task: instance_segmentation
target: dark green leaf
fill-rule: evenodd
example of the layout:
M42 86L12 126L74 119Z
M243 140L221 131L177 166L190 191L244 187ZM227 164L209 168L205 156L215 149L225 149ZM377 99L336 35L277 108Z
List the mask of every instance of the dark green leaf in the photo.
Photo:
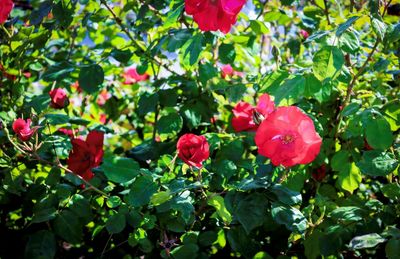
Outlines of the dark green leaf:
M140 166L137 162L129 158L119 157L113 156L115 157L109 157L105 158L101 167L104 173L109 180L118 183L125 183L135 178L139 173Z
M80 69L79 78L79 86L85 91L90 94L97 92L100 88L100 87L104 80L104 73L102 67L96 64L92 64L94 65L85 66Z
M363 174L374 176L385 176L391 173L398 166L398 162L392 153L387 152L383 152L376 150L372 150L370 151L366 151L364 152L361 160L357 164Z

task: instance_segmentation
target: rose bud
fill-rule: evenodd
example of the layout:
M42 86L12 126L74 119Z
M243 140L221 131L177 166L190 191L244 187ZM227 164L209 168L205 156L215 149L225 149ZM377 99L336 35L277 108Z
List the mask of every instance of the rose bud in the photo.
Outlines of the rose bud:
M326 174L326 167L324 163L323 165L322 165L312 172L312 176L315 181L320 182L325 178Z
M36 131L37 129L37 127L32 127L31 129L31 119L27 119L26 121L21 118L19 118L14 121L12 126L13 130L21 141L28 141Z
M67 96L67 94L65 90L61 88L56 88L52 90L49 93L51 100L50 107L57 109L62 109L68 106L69 104L69 100Z
M300 164L307 164L312 162L319 153L322 142L321 138L316 131L312 119L304 113L297 107L292 106L287 107L279 107L266 118L261 124L256 132L255 141L258 148L258 153L271 159L272 164L276 166L282 165L286 167L289 167Z
M186 164L200 168L202 167L202 162L209 158L209 144L204 136L198 136L194 134L185 134L178 139L177 145L178 157L183 160Z
M305 30L301 29L300 32L300 34L303 39L307 39L309 37L309 33Z

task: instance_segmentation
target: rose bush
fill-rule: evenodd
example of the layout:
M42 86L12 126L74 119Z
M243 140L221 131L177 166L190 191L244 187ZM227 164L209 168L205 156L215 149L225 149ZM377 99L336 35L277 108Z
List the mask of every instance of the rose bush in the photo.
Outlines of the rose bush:
M22 1L0 0L0 240L0 258L225 258L398 258L400 239L399 131L400 127L400 44L399 1L340 1L188 0L92 1L40 0Z

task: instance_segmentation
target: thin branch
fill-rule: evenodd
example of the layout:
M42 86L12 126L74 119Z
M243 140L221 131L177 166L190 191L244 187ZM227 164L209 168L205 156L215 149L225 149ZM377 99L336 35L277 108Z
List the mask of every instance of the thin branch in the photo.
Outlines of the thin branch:
M117 16L113 9L107 4L106 0L100 0L101 2L108 10L112 15L116 23L120 26L121 30L125 33L132 42L135 47L141 52L149 59L156 63L159 66L161 66L171 73L176 75L180 75L178 73L172 70L167 66L159 61L154 57L142 46L137 42L131 34L127 27L123 24L121 19Z
M329 16L329 10L327 5L327 1L325 0L324 1L324 12L327 19L327 20L328 25L332 25L331 24Z

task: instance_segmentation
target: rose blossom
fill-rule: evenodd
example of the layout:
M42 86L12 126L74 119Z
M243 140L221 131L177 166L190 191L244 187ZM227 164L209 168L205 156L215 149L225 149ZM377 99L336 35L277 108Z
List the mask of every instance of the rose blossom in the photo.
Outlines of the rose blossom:
M4 24L6 21L13 8L14 4L12 0L0 0L0 24Z
M236 23L237 17L242 8L246 2L246 0L185 0L185 10L187 14L192 15L194 20L202 31L215 31L219 30L225 34L229 32L232 25Z
M257 106L255 107L246 102L241 101L236 105L232 111L234 115L232 119L232 126L236 132L247 131L254 131L259 127L254 120L254 115L262 115L264 120L271 112L273 112L275 107L273 102L268 94L263 94L259 99Z
M318 182L322 182L323 178L324 179L326 175L326 168L325 164L323 164L312 172L312 176L314 180Z
M301 29L300 31L300 35L301 35L303 39L307 39L309 37L309 33L305 30Z
M69 100L67 94L65 90L61 88L56 88L52 90L49 93L51 100L50 107L57 109L62 109L68 106L69 104Z
M231 77L236 75L240 77L244 76L243 75L243 73L238 71L235 71L230 64L226 64L228 65L223 65L221 68L221 75L223 79L224 77L224 80L227 76Z
M14 121L12 126L13 130L21 141L28 141L36 131L37 129L37 127L35 127L31 128L31 119L27 119L26 121L21 118L19 118Z
M276 166L281 165L289 167L299 164L307 164L313 161L319 153L322 142L321 138L316 131L312 120L298 108L294 106L287 107L279 107L266 118L260 125L256 133L255 142L258 148L258 153L271 159L272 164Z
M150 76L146 73L142 75L141 75L137 72L136 68L129 68L124 72L123 76L125 79L124 84L133 84L138 82L147 80L149 77Z
M200 168L202 167L202 162L207 159L208 159L209 155L209 144L204 136L198 136L194 134L188 133L190 134L185 134L180 137L177 143L178 157L183 160L186 164Z
M104 133L99 131L91 131L88 135L85 141L81 139L74 138L71 141L73 147L69 154L69 157L67 161L68 169L79 175L84 179L88 181L93 178L94 175L91 169L99 166L102 161L104 152L103 149Z

